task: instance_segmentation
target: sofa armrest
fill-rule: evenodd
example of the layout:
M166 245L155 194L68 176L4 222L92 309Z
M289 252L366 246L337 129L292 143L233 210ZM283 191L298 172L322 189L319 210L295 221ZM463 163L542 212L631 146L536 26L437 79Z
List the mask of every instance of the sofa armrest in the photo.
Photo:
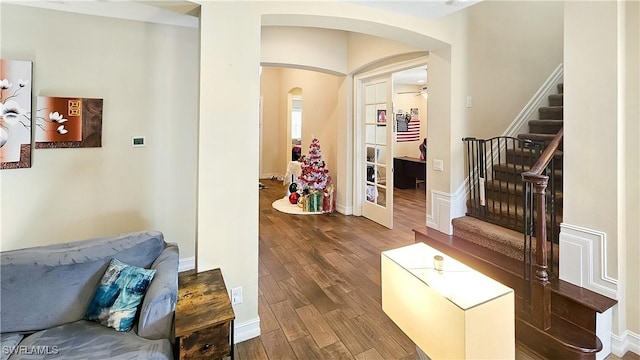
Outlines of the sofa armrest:
M137 328L137 334L142 337L153 340L162 339L168 339L173 343L174 339L173 328L174 315L178 294L178 275L179 253L178 246L170 242L150 268L158 270L157 271L147 291L140 310L140 315Z

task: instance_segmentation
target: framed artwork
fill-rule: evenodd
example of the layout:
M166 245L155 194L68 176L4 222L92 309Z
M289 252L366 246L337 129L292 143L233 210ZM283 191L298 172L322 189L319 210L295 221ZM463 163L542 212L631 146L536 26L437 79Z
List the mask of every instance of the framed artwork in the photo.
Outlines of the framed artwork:
M32 62L26 61L0 59L0 169L6 169L27 168L31 167L31 129L32 121L31 117L32 101Z
M387 122L387 119L386 110L377 110L377 125L380 126L385 126Z
M411 108L410 112L404 114L404 122L398 120L398 130L396 134L396 141L401 142L420 141L420 120L418 116L418 108ZM402 132L400 129L401 123L403 123L402 128Z
M397 114L396 115L396 126L397 132L407 132L408 130L408 124L410 120L410 117L408 121L404 113L399 113Z
M102 117L103 99L56 97L42 97L37 98L37 116L35 136L36 148L80 148L101 147Z

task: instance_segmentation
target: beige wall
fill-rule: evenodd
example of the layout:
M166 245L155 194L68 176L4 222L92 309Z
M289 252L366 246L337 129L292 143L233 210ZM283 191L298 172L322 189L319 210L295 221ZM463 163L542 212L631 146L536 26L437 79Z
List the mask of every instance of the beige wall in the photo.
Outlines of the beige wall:
M401 42L388 39L381 37L369 35L357 32L349 32L347 36L348 44L348 51L347 64L349 73L354 73L375 63L380 62L386 59L395 57L401 54L407 54L421 51L422 49Z
M333 178L336 174L337 152L337 141L336 137L337 129L336 108L338 101L339 88L343 77L335 76L313 71L290 69L281 69L280 92L285 94L293 88L298 87L302 89L303 98L302 129L302 153L307 155L311 141L315 137L319 139L323 158ZM281 101L281 109L286 105L286 95Z
M605 232L607 236L607 251L609 255L607 272L617 279L617 221L619 214L617 205L618 181L618 165L615 160L618 154L618 112L617 105L618 89L617 85L618 71L616 42L610 40L616 38L616 2L566 2L565 11L569 11L565 20L565 93L564 150L566 154L579 153L585 157L574 158L567 156L564 162L564 222L571 224ZM607 56L585 57L584 54L595 48ZM584 78L589 78L589 86L575 86ZM597 163L597 172L592 168ZM581 16L570 16L579 13Z
M483 1L468 10L468 44L469 52L467 65L469 69L469 94L472 98L472 108L465 109L469 116L465 136L485 138L501 135L557 66L563 61L563 3L559 1Z
M344 77L306 70L282 68L274 68L264 67L261 79L261 91L263 98L263 126L263 152L262 157L264 174L271 174L284 175L286 171L286 165L291 156L290 143L287 139L287 109L288 93L294 88L301 88L303 100L302 153L306 154L311 141L314 136L318 138L323 156L332 177L336 177L337 155L337 106L340 86Z
M313 69L320 69L337 74L347 74L347 33L343 31L316 28L267 26L262 28L261 57L261 63L265 65Z
M398 92L411 91L419 91L420 86L401 84L394 84L394 99L393 97L394 108L397 112L401 108L405 113L409 112L411 108L418 108L420 123L420 131L419 140L417 141L400 142L396 141L394 145L394 157L400 157L405 156L419 158L420 154L419 146L422 142L423 138L427 137L427 101L421 96L416 96L416 94L398 94Z
M1 34L2 58L33 61L33 95L95 97L104 99L102 147L89 149L38 149L32 151L32 169L0 170L2 181L1 195L2 223L0 246L4 250L57 243L103 235L146 229L156 229L164 232L167 241L179 243L181 258L194 256L195 220L196 151L198 58L197 30L166 26L2 4ZM147 147L131 148L131 136L146 135Z
M284 175L284 160L287 156L282 145L285 144L287 119L286 114L286 102L287 94L280 94L280 68L267 67L263 67L260 82L260 93L263 100L263 105L262 114L263 118L262 129L262 150L260 154L261 170L260 178L268 178L272 176L280 176ZM283 95L285 99L284 108L281 108L282 104L281 98Z
M243 303L235 306L236 327L255 326L258 316L258 189L257 184L259 164L258 144L259 140L259 105L260 87L259 80L260 50L260 15L249 3L225 2L207 2L201 6L200 51L200 104L198 181L197 270L202 271L219 267L222 271L228 289L243 287ZM230 149L242 149L240 156L228 156L234 153ZM247 337L240 329L240 335Z
M640 334L640 275L640 238L640 179L640 145L638 141L640 137L640 80L640 21L640 1L626 1L626 80L626 122L625 127L626 182L625 186L626 228L626 241L627 251L623 253L619 251L619 256L626 256L626 278L627 328L636 334Z
M618 2L565 2L565 50L564 54L565 74L565 127L564 148L565 154L581 154L576 157L564 156L564 222L606 233L606 256L603 260L604 274L617 280L618 304L614 313L614 333L625 340L629 330L638 335L640 296L638 274L638 197L638 168L640 156L637 143L638 135L638 3ZM598 50L598 56L587 56L594 48Z

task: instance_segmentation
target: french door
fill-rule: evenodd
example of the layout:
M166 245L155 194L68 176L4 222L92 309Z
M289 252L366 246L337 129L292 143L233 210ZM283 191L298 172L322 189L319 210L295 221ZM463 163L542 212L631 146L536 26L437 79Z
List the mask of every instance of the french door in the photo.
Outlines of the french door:
M363 165L360 190L362 193L362 215L367 218L389 228L393 228L393 153L392 144L394 115L392 105L392 83L390 76L363 81L360 99L360 118L363 149L360 153L363 158L358 163Z

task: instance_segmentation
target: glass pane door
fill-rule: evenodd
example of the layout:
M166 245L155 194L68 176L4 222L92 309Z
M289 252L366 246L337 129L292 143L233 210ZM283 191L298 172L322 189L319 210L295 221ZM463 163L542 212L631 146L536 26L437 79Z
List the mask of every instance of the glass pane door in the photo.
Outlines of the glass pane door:
M363 193L363 215L387 227L392 227L392 173L391 168L392 162L389 158L391 153L388 148L392 133L392 121L393 117L390 103L391 85L390 78L363 83L364 93L363 100L364 130L365 164Z

